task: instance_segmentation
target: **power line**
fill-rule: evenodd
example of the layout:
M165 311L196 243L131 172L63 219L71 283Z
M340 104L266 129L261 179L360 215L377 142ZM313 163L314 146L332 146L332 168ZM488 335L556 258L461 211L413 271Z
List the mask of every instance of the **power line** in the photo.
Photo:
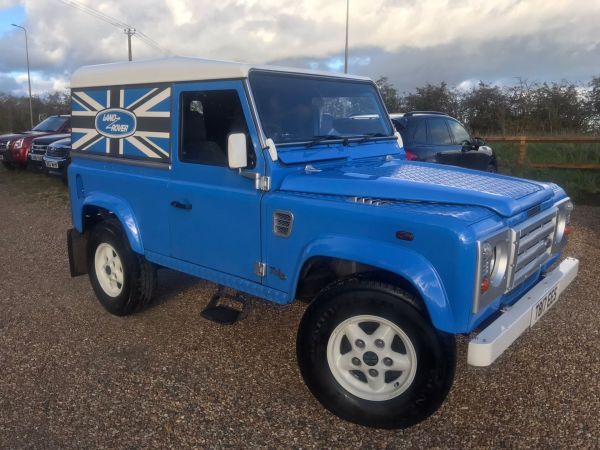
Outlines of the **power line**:
M72 0L59 0L61 3L79 10L93 16L110 24L119 28L130 28L131 26L114 18L92 8L86 5L76 1Z
M155 41L147 35L136 29L132 26L113 17L96 10L84 4L74 0L58 0L62 3L73 8L92 16L124 31L128 38L128 44L129 60L132 61L131 42L131 37L134 36L149 46L154 48L169 55L174 55L171 51L162 47Z

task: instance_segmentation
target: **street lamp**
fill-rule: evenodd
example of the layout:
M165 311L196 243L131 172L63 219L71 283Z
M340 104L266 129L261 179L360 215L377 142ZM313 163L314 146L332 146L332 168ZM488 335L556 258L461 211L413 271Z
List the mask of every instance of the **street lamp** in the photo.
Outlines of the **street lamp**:
M29 62L28 47L28 41L27 32L26 28L15 24L10 24L13 26L22 29L25 33L26 52L27 66L28 81L29 91L29 103L30 115L31 129L33 129L34 124L33 124L32 101L31 87L30 70Z
M346 16L346 20L345 47L345 56L344 69L344 73L348 74L348 39L349 17L349 0L347 0Z

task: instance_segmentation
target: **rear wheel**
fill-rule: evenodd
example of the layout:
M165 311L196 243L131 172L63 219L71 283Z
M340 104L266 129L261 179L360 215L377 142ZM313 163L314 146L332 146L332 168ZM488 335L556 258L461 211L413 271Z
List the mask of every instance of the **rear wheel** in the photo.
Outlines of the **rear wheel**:
M126 236L119 222L111 219L102 222L95 226L88 241L87 257L88 271L91 283L97 297L102 305L111 313L117 315L125 315L130 314L141 308L150 302L156 283L156 267L130 249Z
M454 336L436 331L412 295L394 286L379 282L359 279L351 279L334 283L323 291L308 308L301 322L297 340L297 354L301 372L310 390L325 407L343 419L363 425L381 428L404 428L424 420L436 411L444 401L453 381L455 362Z

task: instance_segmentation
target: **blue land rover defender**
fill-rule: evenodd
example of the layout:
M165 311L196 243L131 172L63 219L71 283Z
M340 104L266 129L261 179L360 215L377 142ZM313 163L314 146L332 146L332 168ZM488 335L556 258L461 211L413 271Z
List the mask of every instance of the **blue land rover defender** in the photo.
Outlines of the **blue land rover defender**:
M456 364L455 335L473 333L467 352L470 365L488 366L520 335L539 320L578 273L577 259L557 260L570 232L571 203L560 186L405 159L401 137L395 131L374 83L369 78L178 57L154 61L132 62L83 67L72 77L72 163L68 171L73 227L67 234L72 276L88 273L97 298L109 312L120 316L132 313L150 302L155 288L157 267L167 267L206 279L239 293L222 303L218 293L203 313L204 317L230 323L233 299L242 303L246 293L282 305L297 299L310 300L297 334L297 359L308 388L327 409L344 419L372 427L403 428L423 420L439 408L451 387Z

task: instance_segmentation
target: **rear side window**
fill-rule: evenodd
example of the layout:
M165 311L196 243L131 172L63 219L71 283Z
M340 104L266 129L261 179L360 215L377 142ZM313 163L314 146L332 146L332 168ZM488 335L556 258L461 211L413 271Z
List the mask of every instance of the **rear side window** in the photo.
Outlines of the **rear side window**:
M447 145L452 144L452 140L447 126L444 119L440 118L427 119L428 124L430 140L430 144L435 145Z
M219 91L187 92L181 94L181 123L180 160L184 162L222 166L228 166L227 149L228 135L235 133L246 133L249 168L255 166L255 160L247 125L239 96L236 90L217 90Z
M413 143L415 144L419 144L423 145L427 143L427 133L426 122L423 120L419 120L416 125L415 128L413 136Z
M459 144L465 141L470 141L470 135L460 123L454 120L448 120L447 122L454 137L455 143Z

